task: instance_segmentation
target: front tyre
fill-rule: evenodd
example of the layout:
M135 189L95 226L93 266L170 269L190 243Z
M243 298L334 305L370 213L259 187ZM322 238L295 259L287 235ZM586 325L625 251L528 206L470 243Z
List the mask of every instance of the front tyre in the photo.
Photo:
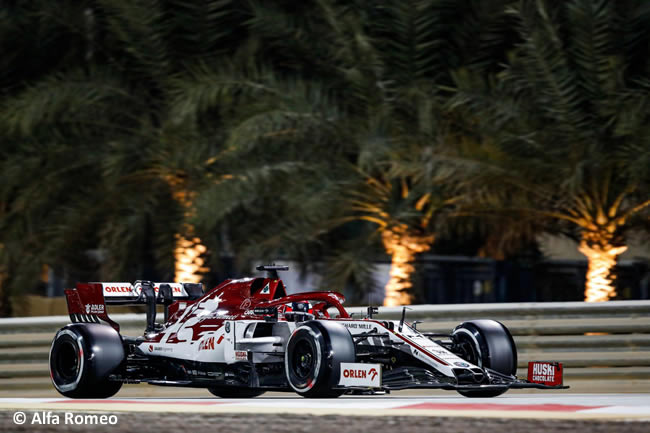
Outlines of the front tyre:
M292 389L302 396L309 398L336 398L344 393L345 389L334 389L338 384L340 376L340 362L355 362L356 356L353 340L348 330L338 323L325 321L310 321L296 329L288 341L285 357L285 370L288 382Z
M54 338L49 357L49 365L52 382L57 391L68 398L107 398L112 396L120 390L122 383L108 380L108 376L122 364L124 357L123 345L119 333L109 326L96 324L71 324L58 331Z
M513 339L507 328L498 321L490 320L474 320L463 323L455 328L451 335L457 349L456 353L464 359L473 364L483 368L489 368L505 375L512 376L516 375L517 363L517 350ZM508 390L501 388L499 389L473 390L457 390L462 396L473 398L483 398L494 397L502 394Z

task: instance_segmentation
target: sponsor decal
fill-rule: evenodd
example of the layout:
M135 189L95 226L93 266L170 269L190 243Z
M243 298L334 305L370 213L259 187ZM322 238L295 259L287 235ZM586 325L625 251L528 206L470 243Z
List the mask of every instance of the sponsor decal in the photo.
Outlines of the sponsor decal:
M371 329L372 325L368 323L345 322L344 322L340 322L347 328L356 329Z
M538 383L551 386L562 385L563 381L563 369L561 363L551 362L545 362L536 361L532 362L529 362L528 371L528 382Z
M217 345L221 343L224 338L224 337L222 334L218 339L216 345L217 343Z
M264 287L260 293L261 294L270 294L270 283L267 283L265 287Z
M102 283L103 291L105 296L138 296L140 293L140 287L135 287L129 283ZM154 290L157 294L160 284L168 284L171 286L173 295L178 296L186 296L186 294L181 283L154 283Z
M277 307L265 307L267 308L262 307L258 307L253 310L253 314L258 315L264 315L273 314L275 315L277 311Z
M134 291L132 286L130 284L128 285L123 285L119 286L115 285L111 286L104 286L104 292L109 294L114 293L123 293L130 294Z
M463 362L454 362L455 367L456 366L463 367L469 367L470 365L470 364Z
M244 310L248 309L251 305L251 300L248 298L241 303L240 308L240 309Z
M376 388L381 387L381 364L349 363L341 363L341 370L339 384L344 386L371 387Z
M155 348L154 346L154 351L167 352L172 352L173 350L174 349L170 347L166 347L156 346Z
M235 359L238 360L248 360L248 352L246 351L235 351Z
M153 345L149 345L148 347L148 351L151 352L153 352Z
M199 351L206 350L214 350L215 344L214 337L210 337L205 339L199 344Z
M105 308L104 304L86 304L85 307L86 314L102 314L105 312Z

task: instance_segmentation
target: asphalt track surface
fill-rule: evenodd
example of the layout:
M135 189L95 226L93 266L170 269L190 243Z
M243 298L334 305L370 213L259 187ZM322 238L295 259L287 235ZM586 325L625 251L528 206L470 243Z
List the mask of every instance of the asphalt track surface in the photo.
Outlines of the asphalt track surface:
M292 432L355 431L414 433L431 431L462 432L545 431L598 432L603 431L650 432L650 394L512 394L490 399L470 399L454 396L406 395L346 396L336 399L302 399L290 394L273 393L253 399L181 398L156 398L118 397L105 400L75 400L63 398L0 398L0 431L41 432L72 431L115 432L129 431L148 432L211 431L236 432L261 431L255 426L262 426L265 433L288 431ZM114 414L118 422L114 425L67 425L64 421L65 412L76 414ZM58 425L41 421L47 412L58 415L61 421ZM18 411L25 412L26 422L20 426L15 423L12 416Z

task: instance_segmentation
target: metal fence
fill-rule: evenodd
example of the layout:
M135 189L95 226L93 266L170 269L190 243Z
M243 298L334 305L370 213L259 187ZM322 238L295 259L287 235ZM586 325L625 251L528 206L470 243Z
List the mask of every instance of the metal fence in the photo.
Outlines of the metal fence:
M418 329L433 332L447 333L463 321L479 318L489 318L501 321L511 330L519 350L519 374L525 376L527 362L533 360L550 360L562 362L565 366L565 381L571 385L581 381L591 381L603 389L622 382L629 383L633 391L650 391L650 301L612 301L606 303L588 304L581 302L543 303L421 305L410 306L406 321L423 320ZM55 331L69 322L68 316L52 316L48 317L0 319L0 390L16 390L17 395L23 390L51 389L47 364L49 348ZM121 324L123 335L141 335L146 322L143 314L117 314L111 317ZM401 308L382 308L376 317L398 319L401 315ZM349 312L361 317L367 311L363 308L348 308Z

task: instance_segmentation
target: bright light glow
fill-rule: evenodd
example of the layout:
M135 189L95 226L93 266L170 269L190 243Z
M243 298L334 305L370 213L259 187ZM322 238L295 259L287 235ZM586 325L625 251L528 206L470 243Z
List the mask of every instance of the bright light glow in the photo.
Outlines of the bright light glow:
M205 260L202 256L208 249L202 244L200 238L194 237L190 240L178 233L175 234L176 244L174 251L175 263L175 282L199 283L202 278L202 274L208 272L210 268L204 267ZM196 195L195 191L188 191L185 187L183 176L167 175L165 178L173 190L173 198L185 208L185 217L189 218L194 214L193 202ZM187 223L184 223L184 233L191 234L194 232L194 227Z
M197 237L190 240L176 233L176 246L174 251L175 263L175 282L199 283L202 278L201 273L205 273L209 270L203 266L205 261L201 256L207 251L207 248L201 244L201 240Z
M597 244L591 244L583 239L578 249L583 254L588 258L588 269L586 279L585 302L604 302L617 295L613 283L615 276L612 272L612 268L615 266L617 257L628 249L626 246L615 247L606 242L601 241Z
M410 234L406 225L400 225L383 231L382 236L383 243L386 250L392 257L391 261L390 278L385 287L385 291L384 306L394 306L407 305L411 303L411 297L409 290L412 286L410 278L415 269L413 263L416 254L427 251L435 238L432 236L423 236Z

